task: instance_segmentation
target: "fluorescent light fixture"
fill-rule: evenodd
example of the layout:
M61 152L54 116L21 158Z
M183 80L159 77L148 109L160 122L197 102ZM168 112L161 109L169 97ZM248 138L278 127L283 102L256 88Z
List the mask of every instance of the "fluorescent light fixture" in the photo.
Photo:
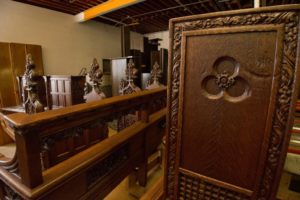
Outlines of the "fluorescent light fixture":
M146 0L110 0L108 1L103 3L84 11L76 15L76 21L83 22L104 14L120 9L131 5L145 1Z

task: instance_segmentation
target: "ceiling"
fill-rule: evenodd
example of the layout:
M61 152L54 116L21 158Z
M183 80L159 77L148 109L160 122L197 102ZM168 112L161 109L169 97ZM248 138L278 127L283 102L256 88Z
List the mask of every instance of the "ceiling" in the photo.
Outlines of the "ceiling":
M125 25L130 27L131 30L144 34L154 32L166 30L168 29L168 23L169 19L182 16L227 10L247 8L253 7L253 0L147 0L138 4L108 13L100 17L95 18L95 20L117 26ZM107 1L108 0L13 0L16 1L21 2L70 14L75 15L87 9ZM283 4L296 3L300 0L261 0L261 4L267 6Z

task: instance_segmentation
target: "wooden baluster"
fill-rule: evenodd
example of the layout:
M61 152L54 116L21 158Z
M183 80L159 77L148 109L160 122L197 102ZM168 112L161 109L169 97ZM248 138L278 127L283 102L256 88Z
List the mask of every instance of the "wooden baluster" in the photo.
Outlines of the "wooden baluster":
M139 167L138 171L137 172L137 178L139 185L145 187L147 183L147 171L148 157L146 154L146 149L144 149L144 158L143 162ZM149 104L143 104L138 112L138 120L142 121L144 123L148 123L149 121ZM146 147L146 142L144 137L144 147Z
M138 120L140 120L145 123L148 123L149 121L149 105L147 104L143 105L142 105L138 113Z

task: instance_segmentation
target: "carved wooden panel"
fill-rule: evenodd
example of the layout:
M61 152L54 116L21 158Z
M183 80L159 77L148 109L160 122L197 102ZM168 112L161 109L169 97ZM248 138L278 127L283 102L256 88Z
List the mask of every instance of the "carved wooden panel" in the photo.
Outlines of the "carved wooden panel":
M217 13L206 15L201 15L175 19L170 22L171 40L171 45L168 106L169 110L168 123L167 158L166 177L165 186L167 199L258 199L262 200L275 199L278 184L287 148L293 116L293 107L296 98L297 66L298 48L299 6L287 7L269 8Z
M47 169L63 161L95 144L100 142L108 137L108 128L105 122L101 120L97 120L79 127L64 130L54 135L48 137L42 138L41 149L42 149L41 158L43 169Z
M50 76L50 91L52 99L52 105L53 109L65 107L82 103L84 103L84 92L85 76L68 76L58 75L54 76Z

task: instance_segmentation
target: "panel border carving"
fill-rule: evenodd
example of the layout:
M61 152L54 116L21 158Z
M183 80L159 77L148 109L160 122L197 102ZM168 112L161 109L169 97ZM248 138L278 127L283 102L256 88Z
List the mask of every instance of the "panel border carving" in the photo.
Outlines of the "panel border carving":
M242 26L247 27L255 25L280 25L284 26L283 51L282 61L280 65L280 79L276 99L274 116L272 120L272 128L266 161L266 166L264 170L262 181L260 184L257 199L262 200L272 199L271 192L278 186L271 184L279 179L279 171L283 166L284 155L281 155L281 150L286 148L288 140L288 133L292 125L289 116L293 111L292 105L294 105L296 94L294 93L296 85L295 81L296 73L296 63L299 17L297 11L300 7L283 7L280 9L276 8L254 9L246 10L242 12L225 12L213 14L194 16L187 18L175 19L170 22L170 38L171 42L170 46L171 52L169 56L169 68L168 105L169 112L168 119L167 162L166 166L165 187L165 197L168 199L177 199L178 177L178 162L179 152L177 150L180 146L180 130L181 125L179 119L179 99L180 87L182 87L181 79L182 33L188 31L214 28L235 27ZM189 18L191 22L186 22Z
M86 172L87 181L87 185L89 189L91 187L95 184L103 179L107 175L115 170L123 164L129 159L129 157L128 153L129 149L128 145L125 145L112 154L108 156L94 166Z
M179 195L179 199L223 199L246 200L250 200L252 192L232 185L225 185L219 181L214 179L209 178L204 176L200 176L188 170L183 169L179 168L179 179L181 180L178 185Z

